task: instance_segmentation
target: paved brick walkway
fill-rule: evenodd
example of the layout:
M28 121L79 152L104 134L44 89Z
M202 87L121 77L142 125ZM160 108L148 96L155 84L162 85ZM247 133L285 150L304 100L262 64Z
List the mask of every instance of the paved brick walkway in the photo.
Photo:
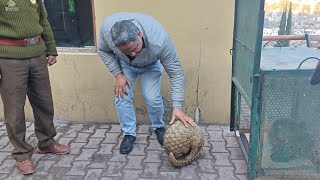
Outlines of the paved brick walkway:
M155 135L150 129L148 125L138 125L137 139L135 142L133 151L128 155L123 155L119 153L119 147L123 137L119 125L98 124L62 123L57 123L57 129L58 133L56 137L59 142L71 145L71 154L62 156L47 154L41 154L35 153L32 158L37 167L36 172L32 175L24 176L20 175L14 167L15 161L10 155L12 147L8 140L7 134L3 122L0 122L0 179L12 179L16 180L23 179L33 179L40 180L49 179L78 180L93 180L100 179L104 180L115 179L133 180L136 179L170 179L174 180L178 179L207 180L243 180L247 179L247 165L235 136L233 132L230 132L228 126L217 126L213 125L201 126L203 132L205 136L205 144L200 158L188 166L181 168L174 168L168 163L167 158L162 147L158 143ZM35 147L38 139L35 136L33 123L28 122L26 140Z

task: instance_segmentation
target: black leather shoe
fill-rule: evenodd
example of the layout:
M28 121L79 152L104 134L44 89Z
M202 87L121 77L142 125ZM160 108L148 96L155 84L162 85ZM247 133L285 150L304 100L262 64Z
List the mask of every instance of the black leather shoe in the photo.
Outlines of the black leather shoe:
M163 146L164 136L165 132L165 128L163 127L159 128L158 127L155 131L156 135L157 135L157 139L160 145Z
M133 144L136 139L136 137L129 135L125 135L124 138L121 143L120 148L120 153L123 154L127 154L131 152L133 148Z

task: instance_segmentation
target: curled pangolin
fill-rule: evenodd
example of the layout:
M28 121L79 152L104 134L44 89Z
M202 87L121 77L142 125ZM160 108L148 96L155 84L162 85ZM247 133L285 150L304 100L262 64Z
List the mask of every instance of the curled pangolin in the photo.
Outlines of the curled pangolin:
M166 131L164 137L164 148L167 155L168 153L168 159L170 163L174 166L179 167L184 166L189 164L199 156L202 148L204 144L204 138L199 126L195 125L194 127L189 126L186 128L184 124L180 120L176 120Z

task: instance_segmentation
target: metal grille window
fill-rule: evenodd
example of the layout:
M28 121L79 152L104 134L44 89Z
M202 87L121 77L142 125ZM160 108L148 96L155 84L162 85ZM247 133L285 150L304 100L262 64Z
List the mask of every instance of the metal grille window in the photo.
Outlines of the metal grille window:
M44 0L44 1L48 15L48 20L50 23L55 37L56 45L59 47L83 47L94 46L93 20L92 11L92 0Z

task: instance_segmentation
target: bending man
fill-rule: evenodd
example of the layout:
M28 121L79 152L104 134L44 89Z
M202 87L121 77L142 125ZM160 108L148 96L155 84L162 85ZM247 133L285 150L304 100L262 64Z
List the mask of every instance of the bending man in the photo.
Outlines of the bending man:
M116 109L122 130L125 136L120 146L120 153L127 154L131 152L136 136L136 117L133 104L133 86L138 75L141 77L142 91L147 108L148 116L156 133L158 142L163 146L163 139L165 130L163 118L164 108L161 93L161 83L163 67L170 77L173 108L172 118L170 123L173 123L176 118L180 119L186 126L194 124L193 120L182 112L184 96L184 75L174 46L168 34L159 22L152 17L141 13L117 13L105 19L100 31L100 39L98 45L98 53L112 74L115 78L115 83L114 87L115 95L115 103Z

